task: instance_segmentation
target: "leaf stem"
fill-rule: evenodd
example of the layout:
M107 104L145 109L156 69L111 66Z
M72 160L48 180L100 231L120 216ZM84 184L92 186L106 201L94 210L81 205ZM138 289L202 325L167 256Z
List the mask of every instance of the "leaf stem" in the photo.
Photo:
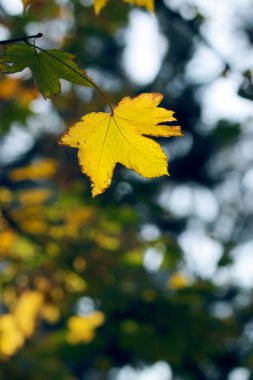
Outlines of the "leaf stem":
M44 35L41 33L37 33L39 34L29 36L25 36L12 39L4 40L0 41L0 45L2 45L18 42L26 42L30 39L33 39L40 38Z

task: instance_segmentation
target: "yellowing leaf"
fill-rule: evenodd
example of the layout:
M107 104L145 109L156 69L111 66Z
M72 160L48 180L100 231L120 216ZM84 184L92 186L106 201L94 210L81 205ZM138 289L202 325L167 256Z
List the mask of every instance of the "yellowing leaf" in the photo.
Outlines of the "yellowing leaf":
M31 4L32 0L22 0L23 5L24 9L24 14L26 10L30 4Z
M0 205L5 204L10 204L13 199L13 195L11 191L7 188L3 186L1 186L0 189Z
M143 7L150 11L150 12L154 12L154 0L124 0L125 2L133 4L138 6ZM109 0L94 0L94 7L96 15L98 15L103 8L104 8L108 1Z
M12 231L10 230L6 230L4 231L0 231L0 257L2 256L6 256L10 253L17 238L16 234Z
M36 320L41 308L43 301L43 297L42 293L35 291L27 291L21 296L15 309L14 314L19 328L22 332L25 337L31 337L34 331L35 327Z
M33 205L40 205L48 200L52 195L52 191L46 188L37 188L31 189L33 188L29 189L24 189L18 196L20 203L26 206Z
M57 168L57 164L55 160L51 159L42 159L44 160L37 161L28 166L22 167L17 168L12 170L9 175L10 179L14 181L33 180L44 180L53 177L56 172Z
M3 100L8 100L16 96L18 90L20 86L20 80L18 79L13 79L6 77L7 78L3 78L0 83L1 88L0 99Z
M17 327L16 321L13 315L11 314L7 314L0 316L0 354L7 356L11 356L12 355L22 346L24 342L24 338L22 333Z
M168 286L172 288L173 289L181 289L186 287L189 286L189 280L183 273L177 272L170 277L170 278L168 282Z
M106 4L107 4L108 0L94 0L94 4L95 14L98 15L102 9L103 9Z
M154 12L154 0L123 0L126 1L128 3L134 4L134 5L146 8L148 10L151 12Z
M0 93L0 99L8 101L9 100L14 99L23 106L27 106L30 102L38 97L39 93L39 92L36 87L28 88L22 86L22 81L19 79L12 78L8 77L3 77L5 78L1 78L0 83L1 92Z
M23 4L23 12L24 14L29 7L29 11L33 9L33 13L41 11L38 13L43 20L44 12L43 13L43 8L45 8L45 11L49 11L48 10L52 11L52 15L57 16L59 15L59 12L57 12L60 7L56 4L57 2L49 0L21 0Z
M99 112L89 114L83 117L81 121L74 125L61 139L61 143L65 144L79 149L78 155L80 164L83 172L90 177L92 185L92 192L93 196L103 193L109 186L112 178L114 169L118 162L130 169L147 178L151 178L164 175L168 175L167 166L167 159L165 154L159 144L146 136L163 137L178 136L182 135L181 130L179 126L174 126L160 125L160 123L175 121L176 120L173 116L173 112L162 108L157 108L163 97L160 93L145 93L133 98L127 97L120 101L111 114Z
M59 320L60 316L60 311L58 307L56 305L52 304L46 304L42 307L41 312L41 314L44 320L45 320L49 323L55 323Z
M124 0L125 2L133 4L137 6L143 7L150 11L150 12L154 12L154 0ZM94 0L94 7L96 15L98 15L103 8L104 8L108 1L109 0ZM24 14L30 4L31 6L34 0L22 0L23 5L24 9Z
M95 329L104 323L105 317L103 313L99 311L96 311L86 316L73 316L68 319L68 333L67 338L70 344L77 344L82 342L86 343L90 342L93 338L95 334Z
M15 307L12 314L8 313L0 316L0 355L9 356L13 355L19 348L21 348L25 341L25 339L31 337L34 332L36 321L41 309L43 302L43 296L41 292L33 291L27 291L22 294Z

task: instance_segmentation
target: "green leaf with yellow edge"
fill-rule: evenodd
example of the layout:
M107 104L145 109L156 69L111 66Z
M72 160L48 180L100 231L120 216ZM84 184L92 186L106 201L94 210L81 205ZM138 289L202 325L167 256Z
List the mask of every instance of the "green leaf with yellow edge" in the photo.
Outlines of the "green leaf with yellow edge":
M60 142L79 149L78 156L83 173L90 177L92 185L92 192L93 196L103 193L109 186L112 178L114 169L118 162L130 169L147 178L158 177L164 175L168 175L167 166L167 159L166 155L158 143L146 136L162 137L181 136L182 132L179 126L174 126L162 125L159 123L171 122L176 120L173 116L173 111L158 107L163 98L162 94L156 93L144 93L134 98L124 97L111 114L101 112L97 113L91 113L83 117L81 121L76 124L61 138Z
M40 91L45 99L53 96L59 93L61 89L60 79L64 79L77 85L90 86L92 85L92 80L88 77L86 72L78 67L78 66L73 60L74 56L72 54L58 50L46 50L38 52L33 46L26 44L14 44L3 47L0 51L0 72L4 74L10 74L22 71L27 67L31 70L34 80Z
M130 3L137 6L143 7L150 11L150 12L154 12L154 0L124 0L125 2ZM94 0L94 7L96 15L98 15L103 8L104 8L108 1L109 0Z

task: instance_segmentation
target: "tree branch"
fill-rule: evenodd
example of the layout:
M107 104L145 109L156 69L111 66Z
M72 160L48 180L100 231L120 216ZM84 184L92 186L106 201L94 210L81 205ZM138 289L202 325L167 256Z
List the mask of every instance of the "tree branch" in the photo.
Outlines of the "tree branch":
M32 39L40 38L44 35L41 33L37 33L39 34L29 36L25 36L12 39L4 40L0 41L0 45L11 44L9 43L20 42L27 42L27 40Z

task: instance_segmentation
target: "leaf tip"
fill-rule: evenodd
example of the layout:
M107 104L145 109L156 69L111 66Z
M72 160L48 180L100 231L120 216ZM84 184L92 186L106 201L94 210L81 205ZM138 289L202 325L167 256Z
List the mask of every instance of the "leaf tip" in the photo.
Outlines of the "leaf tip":
M91 189L92 197L93 199L98 195L102 194L105 190L101 189L101 190L98 189L95 184L92 184Z

